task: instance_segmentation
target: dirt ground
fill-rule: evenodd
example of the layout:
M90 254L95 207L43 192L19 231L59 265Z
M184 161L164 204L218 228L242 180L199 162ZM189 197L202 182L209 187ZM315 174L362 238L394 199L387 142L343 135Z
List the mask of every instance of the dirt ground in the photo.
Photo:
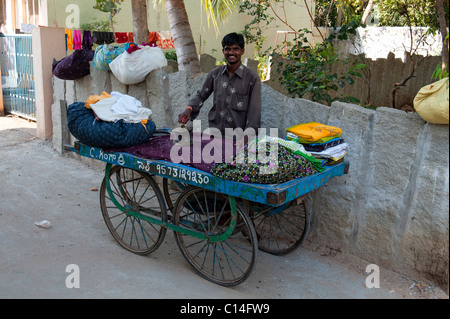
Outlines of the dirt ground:
M103 178L102 170L80 161L70 153L62 156L52 149L51 142L36 139L36 124L14 116L4 117L0 118L0 204L0 298L15 299L19 298L94 299L124 298L185 299L448 299L448 295L432 283L380 268L380 288L367 288L365 270L368 262L325 247L320 247L308 241L292 253L284 256L274 256L259 251L255 270L246 281L238 286L229 288L218 286L199 277L187 263L179 251L172 234L168 232L164 242L158 250L147 256L135 255L121 248L110 235L102 219L97 189ZM72 272L69 265L76 265L79 272L79 288L68 288L67 281ZM53 227L45 229L34 224L45 220L49 221Z

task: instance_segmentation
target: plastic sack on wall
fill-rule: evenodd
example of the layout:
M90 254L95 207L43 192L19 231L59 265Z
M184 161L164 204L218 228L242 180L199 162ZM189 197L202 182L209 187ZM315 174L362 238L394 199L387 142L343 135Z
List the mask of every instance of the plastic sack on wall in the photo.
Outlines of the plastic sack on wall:
M422 119L428 122L436 124L449 124L449 79L448 77L426 86L422 87L416 95L413 102L416 111Z
M158 47L140 46L140 50L136 50L131 53L127 52L119 56L110 63L109 66L112 72L121 83L129 85L138 83L143 81L148 74L155 69L167 66L167 61L162 50Z

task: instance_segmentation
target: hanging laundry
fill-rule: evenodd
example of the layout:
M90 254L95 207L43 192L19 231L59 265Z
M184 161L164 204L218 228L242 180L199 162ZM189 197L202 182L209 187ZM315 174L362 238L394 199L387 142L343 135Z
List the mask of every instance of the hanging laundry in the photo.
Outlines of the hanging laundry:
M149 32L149 37L148 41L150 45L151 44L155 43L156 44L158 40L158 36L157 32Z
M73 35L73 50L77 50L82 48L81 31L82 30L74 30Z
M82 48L86 50L92 50L93 44L93 40L91 35L91 31L86 31L86 29L83 33Z
M116 32L115 35L117 44L118 42L119 44L128 42L128 36L126 32Z
M106 44L110 44L114 42L115 42L114 32L104 32L94 31L92 36L93 40L93 42L99 45Z
M157 33L158 35L157 45L162 49L173 49L175 48L173 38L172 40L171 32L169 31L161 31Z
M73 38L71 29L65 29L66 39L66 50L73 50Z
M134 37L132 32L129 32L128 35L128 42L134 42Z

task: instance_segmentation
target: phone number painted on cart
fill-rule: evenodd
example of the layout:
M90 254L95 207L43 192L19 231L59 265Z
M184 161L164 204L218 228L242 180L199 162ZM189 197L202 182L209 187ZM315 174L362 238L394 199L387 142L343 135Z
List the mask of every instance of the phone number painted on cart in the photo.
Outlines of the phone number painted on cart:
M176 167L167 166L163 164L156 164L149 162L136 161L140 170L144 170L148 172L152 171L157 174L183 180L188 182L192 182L200 185L209 184L210 180L209 176L198 172L187 169Z

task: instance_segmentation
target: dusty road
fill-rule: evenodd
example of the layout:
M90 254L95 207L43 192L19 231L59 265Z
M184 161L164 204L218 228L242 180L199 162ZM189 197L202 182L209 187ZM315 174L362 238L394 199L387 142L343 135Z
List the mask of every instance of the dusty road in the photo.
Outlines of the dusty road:
M343 298L360 299L449 298L443 291L429 283L414 284L414 279L380 268L380 288L367 288L365 282L367 276L364 272L368 262L316 247L310 242L288 255L279 257L259 252L254 273L241 285L230 288L220 287L197 276L179 252L172 234L168 233L164 243L156 252L144 257L133 254L121 248L110 235L101 216L98 191L91 190L100 186L103 176L101 169L92 167L75 159L70 155L61 156L52 150L51 143L36 139L36 124L14 117L0 117L0 242L0 298L88 298L227 299L314 299L318 298L337 299ZM67 288L66 279L75 274L67 265L76 265L79 272L79 288ZM34 223L47 219L53 226L48 229L38 227Z

